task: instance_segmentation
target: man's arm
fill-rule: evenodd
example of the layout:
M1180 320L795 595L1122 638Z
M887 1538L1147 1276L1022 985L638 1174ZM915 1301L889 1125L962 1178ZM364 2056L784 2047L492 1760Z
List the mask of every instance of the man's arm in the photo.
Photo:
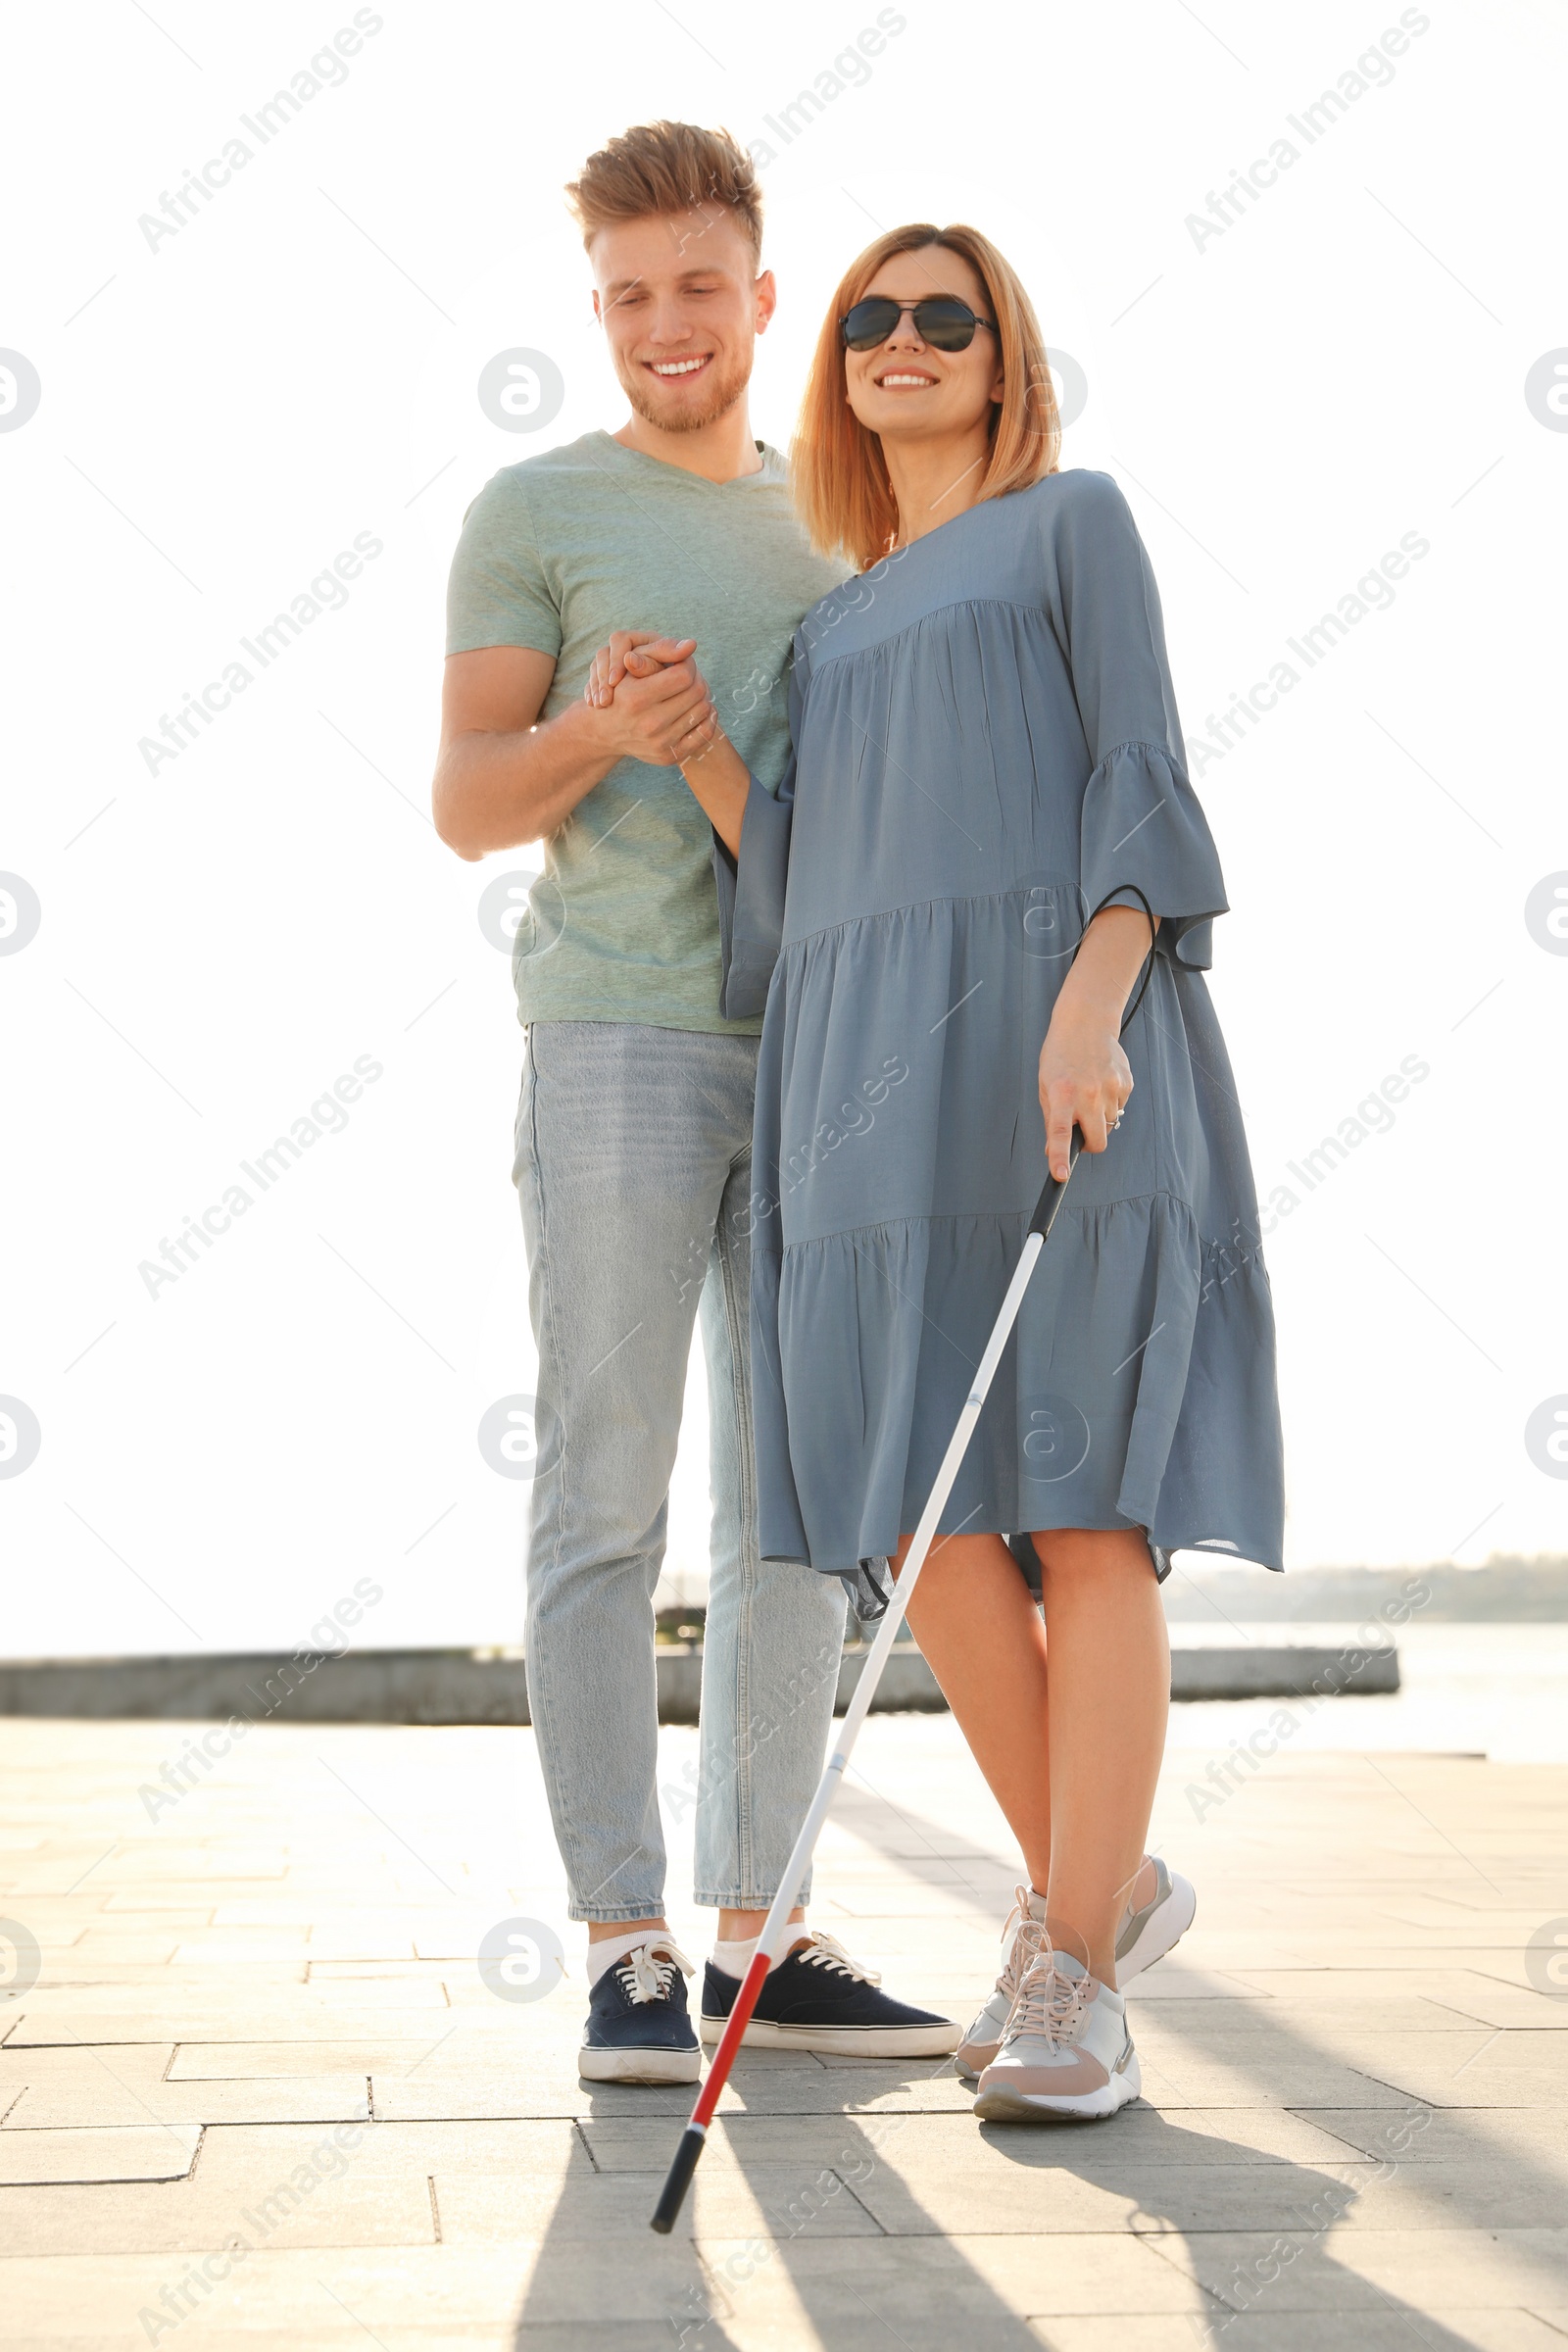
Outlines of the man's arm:
M450 656L445 664L442 732L432 793L434 822L441 839L467 860L556 833L587 793L623 758L675 765L677 745L710 707L707 686L688 656L642 679L628 680L613 704L602 709L574 703L550 721L538 721L556 667L554 657L525 647L495 647Z

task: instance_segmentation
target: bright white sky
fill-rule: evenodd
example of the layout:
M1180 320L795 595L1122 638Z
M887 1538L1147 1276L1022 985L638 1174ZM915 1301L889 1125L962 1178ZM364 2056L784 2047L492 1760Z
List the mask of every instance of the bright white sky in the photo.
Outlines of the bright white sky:
M878 228L911 218L972 220L1007 249L1088 391L1064 457L1120 480L1154 557L1190 744L1282 659L1301 679L1244 742L1200 764L1233 897L1213 971L1263 1191L1298 1196L1267 1243L1279 1307L1294 1562L1417 1561L1562 1547L1568 1489L1526 1451L1529 1416L1568 1389L1561 1066L1568 960L1526 926L1529 894L1563 869L1561 557L1568 417L1526 380L1568 337L1555 253L1563 21L1544 0L1403 10L1373 0L1288 11L1228 0L992 14L922 4L566 10L386 5L345 74L264 146L239 126L355 17L332 0L257 10L103 4L13 23L14 113L4 165L15 238L0 340L39 371L38 413L0 439L9 557L0 585L13 670L0 863L37 894L38 935L0 962L10 1137L0 1389L37 1416L38 1458L0 1486L11 1655L292 1643L364 1576L383 1589L358 1638L375 1645L517 1640L523 1494L480 1459L480 1413L533 1379L510 1150L520 1048L505 959L479 932L479 893L527 854L468 867L439 848L426 818L447 564L465 505L495 468L622 416L559 186L608 133L664 112L768 139L769 254L783 297L755 383L758 430L782 443L825 297L846 262ZM349 592L177 760L149 775L136 744L361 533L381 544ZM150 1299L136 1267L363 1055L383 1070L330 1135L175 1285ZM485 363L518 345L556 361L565 403L534 438L498 430L475 397ZM1409 534L1425 546L1388 602L1310 670L1287 649ZM1409 1060L1428 1068L1394 1119L1309 1194L1290 1169ZM194 220L151 250L137 220L238 132L256 152ZM880 22L883 49L787 146L764 127ZM673 1547L688 1567L703 1548L700 1383L678 1483ZM1218 232L1187 221L1283 138L1298 158ZM1302 113L1401 24L1341 121Z

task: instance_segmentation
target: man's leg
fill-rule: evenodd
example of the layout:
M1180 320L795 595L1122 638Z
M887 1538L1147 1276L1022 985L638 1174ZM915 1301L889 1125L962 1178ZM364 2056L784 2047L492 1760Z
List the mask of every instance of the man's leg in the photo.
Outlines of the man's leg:
M698 1901L718 1906L720 1937L704 1982L702 2034L710 2043L720 2036L825 1762L842 1647L845 1608L842 1586L804 1564L760 1560L751 1423L749 1203L752 1174L749 1153L738 1156L725 1193L703 1307L710 1403L714 1516L710 1594L706 1633L696 1885ZM768 1974L744 2039L749 2044L893 2058L941 2056L956 2047L960 2031L950 2020L893 1999L833 1938L803 1932Z
M518 1124L516 1175L530 1260L530 1299L538 1348L541 1464L532 1494L526 1642L530 1705L556 1833L568 1878L570 1914L612 1937L662 1918L665 1859L657 1791L657 1691L652 1600L661 1566L690 1343L707 1252L729 1164L725 1138L714 1134L702 1048L729 1042L637 1025L536 1023L531 1031Z
M749 1206L753 1173L748 1150L729 1174L701 1307L710 1395L712 1528L710 1592L706 1623L696 1865L696 1900L720 1907L719 1937L726 1942L758 1936L824 1764L842 1649L846 1605L841 1585L803 1564L760 1561L751 1419Z
M716 1297L710 1312L719 1527L705 1706L709 1788L700 1797L698 1896L733 1914L770 1903L824 1759L844 1613L839 1589L805 1566L758 1563L750 1434L746 1215L755 1040L607 1025L543 1024L533 1033L517 1162L532 1258L545 1472L536 1483L528 1630L530 1694L542 1763L576 1917L637 1948L620 1961L617 1941L599 1942L582 2070L596 2080L694 2080L697 2058L674 1950L661 1917L663 1855L658 1816L653 1612L692 1321L719 1231ZM772 1973L747 2040L865 2055L936 2055L956 2045L956 2026L893 2000L838 1947L820 1937ZM715 1967L705 1976L703 2034L715 2038L739 1981Z

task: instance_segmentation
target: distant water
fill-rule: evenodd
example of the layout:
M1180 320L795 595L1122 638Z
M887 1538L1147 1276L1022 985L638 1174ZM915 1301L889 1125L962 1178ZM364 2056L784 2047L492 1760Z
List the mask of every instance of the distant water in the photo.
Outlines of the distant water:
M1568 1555L1528 1559L1495 1557L1480 1568L1459 1567L1450 1562L1411 1568L1319 1568L1291 1570L1282 1576L1250 1565L1222 1565L1199 1553L1181 1552L1164 1589L1167 1617L1172 1624L1219 1626L1233 1619L1261 1623L1356 1623L1409 1603L1410 1620L1428 1624L1476 1623L1568 1623Z

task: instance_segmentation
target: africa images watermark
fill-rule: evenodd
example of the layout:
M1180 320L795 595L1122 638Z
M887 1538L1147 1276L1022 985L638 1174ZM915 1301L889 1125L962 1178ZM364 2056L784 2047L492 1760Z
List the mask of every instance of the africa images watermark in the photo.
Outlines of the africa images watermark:
M1364 1621L1354 1637L1313 1682L1310 1695L1295 1706L1278 1705L1245 1741L1233 1739L1228 1756L1210 1759L1204 1776L1208 1786L1190 1781L1183 1792L1198 1823L1218 1808L1292 1739L1324 1702L1348 1689L1373 1655L1382 1653L1378 1629L1401 1624L1432 1599L1431 1589L1420 1576L1406 1579L1397 1597L1378 1611L1378 1625Z
M264 1680L260 1691L251 1684L244 1685L258 1711L230 1716L198 1739L189 1739L176 1756L164 1762L157 1783L142 1783L137 1792L148 1820L155 1822L201 1783L250 1731L279 1711L322 1662L344 1656L349 1648L348 1634L384 1595L384 1588L366 1576L310 1629L309 1639Z
M235 176L301 113L303 107L328 87L340 86L348 77L348 60L358 55L367 40L383 28L384 19L368 6L356 10L351 25L340 28L270 100L238 118L254 146L236 132L223 143L220 153L186 174L173 192L161 191L159 212L139 215L137 224L150 251L157 257L165 241L180 234Z
M706 2282L689 2286L679 2299L671 2299L665 2308L679 2352L699 2352L701 2335L716 2323L733 2318L737 2303L726 2290L744 2288L835 2200L848 2192L853 2202L867 2211L857 2193L875 2175L879 2158L921 2110L913 2107L901 2113L845 2115L841 2120L856 2132L859 2144L844 2145L833 2165L820 2168L784 2208L793 2227L773 2238L754 2236L731 2251L720 2265L706 2266ZM942 2059L931 2081L949 2074L952 2060Z
M690 2284L680 2299L666 2306L678 2352L694 2352L702 2334L716 2323L733 2318L735 2306L725 2289L743 2287L836 2199L850 2190L854 2204L853 2183L866 2181L877 2169L872 2155L849 2146L839 2153L842 2172L823 2167L797 2194L785 2209L792 2227L773 2238L753 2237L729 2252L722 2263L709 2274L711 2284Z
M1299 1195L1289 1183L1277 1182L1259 1207L1259 1232L1265 1237L1274 1233L1280 1221L1300 1205L1303 1198L1319 1188L1371 1135L1388 1133L1396 1123L1396 1106L1404 1102L1413 1088L1430 1077L1431 1064L1415 1053L1403 1055L1396 1072L1389 1072L1316 1146L1284 1164L1302 1189Z
M1412 564L1428 556L1432 542L1415 530L1403 532L1396 549L1390 549L1313 623L1284 641L1300 665L1283 656L1272 664L1266 677L1235 697L1223 714L1208 713L1204 733L1186 733L1191 778L1197 783L1209 766L1225 759L1302 679L1306 672L1318 666L1371 612L1389 610L1396 599L1394 583L1403 579Z
M830 64L815 75L810 87L802 89L790 103L779 107L777 114L764 114L762 121L782 150L795 142L831 104L851 88L862 86L872 77L871 61L881 55L889 41L906 29L907 18L891 6L879 10L874 25L864 27ZM778 150L761 137L747 142L750 159L760 171L777 162Z
M731 1759L726 1762L716 1754L716 1742L700 1768L697 1758L687 1757L678 1780L661 1782L659 1791L675 1823L682 1823L687 1812L724 1796L761 1750L807 1705L817 1700L830 1683L836 1694L844 1657L843 1639L821 1643L807 1665L786 1678L783 1694L787 1702L775 1716L752 1709L744 1733L736 1732Z
M753 1191L746 1210L735 1212L734 1224L750 1238L848 1138L867 1133L876 1121L876 1111L887 1103L894 1090L910 1076L910 1066L900 1054L885 1055L878 1069L861 1080L832 1117L816 1123L808 1142L790 1150L773 1172L778 1179L779 1191Z
M279 1135L252 1159L240 1159L239 1168L256 1188L255 1194L235 1181L197 1217L187 1216L180 1232L172 1239L162 1237L159 1259L143 1258L137 1269L150 1296L157 1303L163 1290L192 1269L220 1237L323 1136L342 1132L349 1122L349 1106L384 1074L384 1065L369 1054L361 1054L292 1124L287 1135Z
M180 2279L162 2287L158 2306L142 2306L137 2315L147 2341L155 2345L164 2333L172 2330L227 2278L249 2253L261 2247L320 2184L347 2172L349 2160L365 2136L364 2126L340 2124L319 2141L255 2207L242 2209L239 2219L246 2227L235 2230L220 2247L190 2266Z
M39 928L42 910L38 894L24 877L0 870L0 956L19 953L32 942Z
M1426 2106L1412 2107L1398 2122L1386 2125L1379 2135L1391 2154L1366 2153L1350 2170L1351 2179L1331 2180L1306 2209L1299 2237L1277 2236L1269 2248L1250 2262L1234 2264L1225 2281L1215 2283L1212 2290L1230 2306L1227 2317L1217 2323L1194 2316L1195 2331L1211 2343L1227 2328L1314 2243L1343 2219L1365 2190L1393 2180L1398 2171L1397 2157L1407 2154L1415 2135L1431 2127L1434 2112Z
M156 776L161 768L194 744L219 715L302 635L304 629L326 612L341 610L349 600L348 584L383 552L384 543L370 531L362 531L289 604L252 636L241 636L238 643L255 666L254 670L236 657L196 695L187 694L175 714L160 713L159 734L140 737L137 746L149 773Z
M1257 158L1219 191L1207 191L1207 213L1190 213L1183 222L1200 256L1211 242L1235 226L1271 187L1371 89L1386 86L1396 76L1393 60L1405 54L1412 40L1430 28L1431 19L1414 7L1402 10L1397 26L1390 27L1337 77L1335 85L1284 119L1302 143L1299 147L1282 132L1273 139L1266 155Z
M37 369L25 355L8 347L0 349L0 432L18 430L27 423L36 412L42 395L41 380Z
M870 610L891 566L907 556L911 542L889 551L863 573L853 577L803 617L798 634L808 653L824 642L829 632L853 612ZM749 715L780 694L787 700L795 657L793 648L778 674L755 665L743 682L728 689L728 699L738 711Z

